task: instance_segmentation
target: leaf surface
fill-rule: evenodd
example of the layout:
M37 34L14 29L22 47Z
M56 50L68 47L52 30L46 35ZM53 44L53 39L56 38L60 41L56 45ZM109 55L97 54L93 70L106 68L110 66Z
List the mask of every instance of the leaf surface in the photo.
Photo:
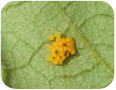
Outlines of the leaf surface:
M42 2L10 2L3 8L1 16L2 22L1 24L2 28L1 32L2 37L1 41L2 47L2 69L3 75L2 75L4 83L8 86L12 88L63 88L67 89L72 88L72 89L77 88L104 88L112 82L114 73L113 74L114 64L114 24L113 11L111 7L107 3L103 2L79 2L81 1L75 2ZM52 42L48 41L48 35L55 33L58 29L62 36L71 36L75 41L77 51L76 55L70 57L64 62L62 66L56 66L47 61L46 57L50 55L47 45Z

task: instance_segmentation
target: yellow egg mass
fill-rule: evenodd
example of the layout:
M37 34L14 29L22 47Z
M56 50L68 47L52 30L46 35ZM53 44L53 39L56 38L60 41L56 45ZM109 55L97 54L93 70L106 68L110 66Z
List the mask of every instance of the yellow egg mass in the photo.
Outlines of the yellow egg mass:
M75 47L74 40L70 37L69 36L66 38L61 37L63 38L61 38L60 34L58 31L54 34L56 35L56 39L57 40L53 41L52 45L48 45L48 49L49 49L51 54L49 54L51 55L47 57L47 60L52 62L52 64L56 65L57 64L62 65L63 61L66 60L66 59L70 54L73 55L75 54ZM49 35L48 39L50 40L54 40L54 36L53 35Z

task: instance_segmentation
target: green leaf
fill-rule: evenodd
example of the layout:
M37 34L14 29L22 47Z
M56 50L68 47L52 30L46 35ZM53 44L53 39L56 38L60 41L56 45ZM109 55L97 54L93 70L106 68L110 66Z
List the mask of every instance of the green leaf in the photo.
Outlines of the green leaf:
M108 4L104 2L92 1L91 2L87 1L82 2L78 1L74 2L44 2L40 1L36 2L22 2L14 1L16 2L11 2L6 5L3 9L1 15L1 40L2 48L1 46L2 75L2 79L6 85L12 88L23 88L27 89L31 88L56 88L62 88L68 89L73 88L71 89L78 88L78 89L85 88L97 88L97 89L106 87L112 82L114 74L114 18L114 14L112 8ZM64 62L62 66L54 65L47 61L46 57L50 55L47 45L51 43L48 39L49 34L54 34L58 29L62 36L71 36L75 40L76 48L76 55L70 57Z

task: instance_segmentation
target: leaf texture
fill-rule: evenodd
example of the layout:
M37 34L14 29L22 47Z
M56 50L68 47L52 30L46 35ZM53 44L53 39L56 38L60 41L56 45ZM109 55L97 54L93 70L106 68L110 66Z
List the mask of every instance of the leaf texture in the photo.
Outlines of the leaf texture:
M1 42L2 46L1 48L2 60L1 58L2 64L2 79L6 85L12 88L22 88L26 89L39 88L37 89L44 88L67 89L83 89L92 88L96 89L103 88L107 86L112 82L114 74L114 14L112 8L106 2L91 1L81 2L83 1L70 2L72 1L66 2L51 2L45 1L29 2L23 1L25 2L14 1L16 2L11 2L6 5L3 9L1 13ZM76 55L70 57L64 62L62 66L56 66L47 61L46 57L50 54L47 46L50 42L48 40L48 36L56 32L58 29L62 36L71 36L75 41L77 51Z

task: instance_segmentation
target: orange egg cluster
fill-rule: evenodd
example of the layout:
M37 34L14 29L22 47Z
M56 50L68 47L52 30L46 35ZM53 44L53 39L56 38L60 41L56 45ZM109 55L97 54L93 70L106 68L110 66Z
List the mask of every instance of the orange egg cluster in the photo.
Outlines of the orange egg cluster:
M48 47L51 53L50 56L47 57L48 61L51 61L53 65L54 64L57 65L55 64L60 64L60 66L63 62L69 55L70 54L74 55L75 53L75 49L74 40L70 37L65 38L61 38L61 37L58 31L54 34L56 35L56 40L51 44L53 45L48 45ZM53 34L52 36L51 34L48 38L49 40L53 40L54 38Z

